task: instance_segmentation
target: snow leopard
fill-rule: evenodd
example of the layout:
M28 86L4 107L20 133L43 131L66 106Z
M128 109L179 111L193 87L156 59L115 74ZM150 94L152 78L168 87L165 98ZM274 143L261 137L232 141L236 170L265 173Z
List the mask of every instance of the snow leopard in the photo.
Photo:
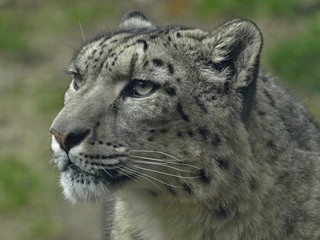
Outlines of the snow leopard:
M259 61L263 42L262 35L256 24L248 20L239 19L231 20L211 30L174 25L166 26L156 26L140 12L131 12L125 16L114 31L101 34L83 44L74 54L67 69L72 81L65 94L64 106L51 125L53 159L60 172L60 183L66 198L74 202L105 202L105 239L118 240L314 240L320 240L320 126L297 98L265 71L260 69Z

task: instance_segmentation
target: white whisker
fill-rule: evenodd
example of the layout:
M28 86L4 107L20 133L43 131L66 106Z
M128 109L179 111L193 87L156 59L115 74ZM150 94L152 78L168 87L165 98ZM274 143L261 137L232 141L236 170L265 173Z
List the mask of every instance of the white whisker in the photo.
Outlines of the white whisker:
M83 29L80 21L79 20L79 25L82 36L82 37L84 41L85 44L86 42L86 41Z
M190 167L196 169L198 169L199 171L200 168L193 165L188 164L179 162L175 162L170 160L162 159L152 158L141 156L134 155L130 155L130 157L133 157L141 159L150 160L161 163L175 164L176 165Z
M130 174L135 174L135 177L142 180L145 180L151 183L157 187L160 191L163 191L163 189L158 185L148 178L148 176L141 176L141 173L139 171L135 170L132 169L124 166L122 166L123 169L121 170L125 170L126 169L129 175Z
M161 180L149 175L145 173L139 172L141 171L134 170L131 168L130 169L131 171L135 171L139 173L139 174L152 179L165 185L168 186L175 188L177 188L182 189L183 187L172 185ZM130 166L134 168L136 167L132 165L133 166Z
M151 169L138 166L131 164L126 164L129 166L134 167L134 168L143 170L156 173L169 176L176 177L182 179L192 179L199 178L199 176L184 176L168 173L164 172Z
M178 161L182 161L172 155L161 151L147 150L130 150L130 152L136 152L140 153L138 152L145 153L156 153L164 155L172 158Z
M131 163L132 162L143 164L147 164L151 165L160 166L166 167L171 169L183 172L188 172L190 173L191 171L180 169L176 167L170 166L169 164L171 163L165 163L167 162L162 163L156 162L144 161L133 159L131 159Z

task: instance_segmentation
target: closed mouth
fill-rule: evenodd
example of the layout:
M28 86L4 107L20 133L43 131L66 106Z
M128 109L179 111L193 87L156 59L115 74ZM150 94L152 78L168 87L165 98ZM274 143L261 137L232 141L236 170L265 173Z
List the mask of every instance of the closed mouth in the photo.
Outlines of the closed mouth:
M64 167L61 171L72 171L73 176L74 175L78 175L80 174L85 176L86 177L90 177L95 179L96 181L101 182L108 184L117 184L119 183L133 178L135 176L124 175L120 174L118 170L116 169L111 169L99 170L96 175L83 170L75 164L69 159L68 160L68 161Z

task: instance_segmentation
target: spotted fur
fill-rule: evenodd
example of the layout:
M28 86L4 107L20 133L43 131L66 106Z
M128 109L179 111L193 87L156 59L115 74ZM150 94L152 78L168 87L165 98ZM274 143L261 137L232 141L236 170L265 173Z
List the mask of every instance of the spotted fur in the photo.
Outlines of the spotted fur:
M176 26L155 27L142 13L132 12L125 17L116 31L99 36L83 45L72 58L68 71L72 76L72 82L65 96L65 105L51 125L53 158L61 172L61 183L65 196L73 202L102 200L106 202L105 238L113 240L200 240L206 239L223 240L241 240L292 239L315 240L320 238L320 153L320 127L304 107L271 77L259 69L259 57L262 46L262 35L255 24L245 20L231 20L212 31Z

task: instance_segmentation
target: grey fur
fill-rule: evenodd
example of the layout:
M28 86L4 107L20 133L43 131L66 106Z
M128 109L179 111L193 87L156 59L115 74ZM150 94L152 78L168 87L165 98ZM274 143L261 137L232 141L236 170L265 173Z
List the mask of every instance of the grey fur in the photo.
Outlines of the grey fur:
M210 32L198 29L191 29L179 26L155 27L140 12L125 16L118 31L95 39L83 46L75 55L68 68L74 79L65 96L65 105L51 126L54 159L61 171L61 184L67 198L74 202L113 199L107 204L106 239L119 240L201 240L205 239L224 240L264 240L269 239L298 240L320 240L320 127L301 103L271 77L259 69L259 57L262 45L262 36L256 25L246 20L233 20ZM138 83L149 87L147 93L141 97L135 91ZM78 136L84 132L90 135Z

